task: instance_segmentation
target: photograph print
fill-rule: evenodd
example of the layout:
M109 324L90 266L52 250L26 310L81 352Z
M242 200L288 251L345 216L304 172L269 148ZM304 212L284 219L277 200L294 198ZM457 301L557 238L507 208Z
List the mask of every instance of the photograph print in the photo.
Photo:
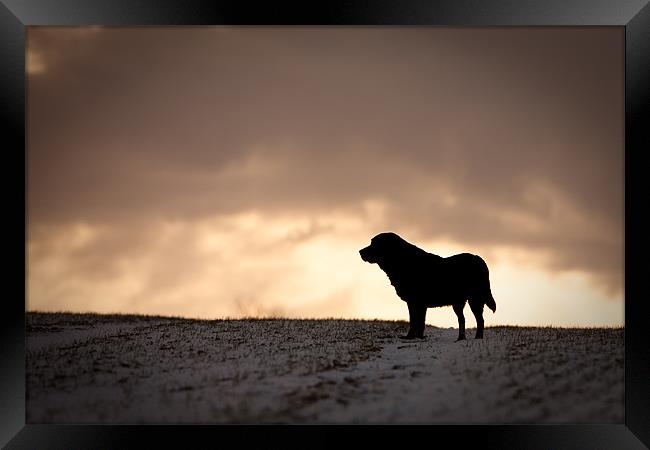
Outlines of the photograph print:
M26 32L27 243L26 248L26 424L397 424L624 423L624 29L620 27L286 27L218 26L180 27L28 26Z

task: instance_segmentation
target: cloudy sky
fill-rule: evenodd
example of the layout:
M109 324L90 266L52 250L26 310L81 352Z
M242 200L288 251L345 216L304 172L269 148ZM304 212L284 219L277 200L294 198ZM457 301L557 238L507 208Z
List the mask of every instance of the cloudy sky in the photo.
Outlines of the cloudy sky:
M464 251L480 254L488 263L498 313L486 315L486 324L623 325L623 30L619 28L528 28L312 27L81 28L29 27L27 55L28 97L28 184L27 309L161 314L203 318L261 316L407 319L407 311L379 267L362 262L357 252L377 233L389 230L441 257ZM457 326L451 308L429 309L427 323L442 326ZM467 307L468 327L475 324Z

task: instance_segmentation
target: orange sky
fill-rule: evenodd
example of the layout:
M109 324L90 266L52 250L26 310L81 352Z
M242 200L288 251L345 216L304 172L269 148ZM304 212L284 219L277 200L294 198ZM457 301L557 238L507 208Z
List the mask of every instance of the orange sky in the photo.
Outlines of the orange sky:
M28 190L27 309L163 314L208 318L249 316L328 317L407 319L407 311L379 267L362 262L357 252L377 233L390 230L430 252L445 256L464 251L481 254L489 265L497 314L486 313L486 324L623 325L623 31L617 28L485 28L317 27L75 28L29 27L28 32ZM429 309L427 323L442 326L458 325L451 308ZM468 326L475 324L467 308Z

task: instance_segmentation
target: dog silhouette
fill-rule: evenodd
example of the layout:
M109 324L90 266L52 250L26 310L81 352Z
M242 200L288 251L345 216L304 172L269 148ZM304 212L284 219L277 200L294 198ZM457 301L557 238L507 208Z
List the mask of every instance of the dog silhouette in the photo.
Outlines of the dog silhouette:
M477 321L476 339L482 339L484 330L483 308L486 304L492 311L496 312L496 304L491 292L488 267L482 257L468 253L463 253L447 257L442 257L428 252L406 241L395 233L388 232L379 234L371 239L371 244L359 251L362 260L369 263L376 264L386 273L397 294L408 306L410 327L407 335L399 337L406 339L423 338L427 308L433 307L452 306L459 323L458 341L465 339L465 323L463 309L467 300Z

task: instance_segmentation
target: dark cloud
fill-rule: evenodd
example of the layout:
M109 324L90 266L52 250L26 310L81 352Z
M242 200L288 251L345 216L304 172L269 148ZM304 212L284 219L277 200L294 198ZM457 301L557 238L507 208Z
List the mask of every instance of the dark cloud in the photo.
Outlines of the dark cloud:
M131 229L132 233L79 256L99 265L98 254L137 251L137 224L163 220L189 220L250 210L271 213L341 211L361 216L363 202L376 199L387 206L381 227L410 230L417 239L444 237L470 245L498 245L549 251L553 256L548 267L553 270L584 270L598 275L608 287L622 286L623 168L623 31L611 28L449 29L405 28L174 28L84 29L30 27L28 34L29 52L38 56L39 69L28 77L28 207L30 226L84 222Z

